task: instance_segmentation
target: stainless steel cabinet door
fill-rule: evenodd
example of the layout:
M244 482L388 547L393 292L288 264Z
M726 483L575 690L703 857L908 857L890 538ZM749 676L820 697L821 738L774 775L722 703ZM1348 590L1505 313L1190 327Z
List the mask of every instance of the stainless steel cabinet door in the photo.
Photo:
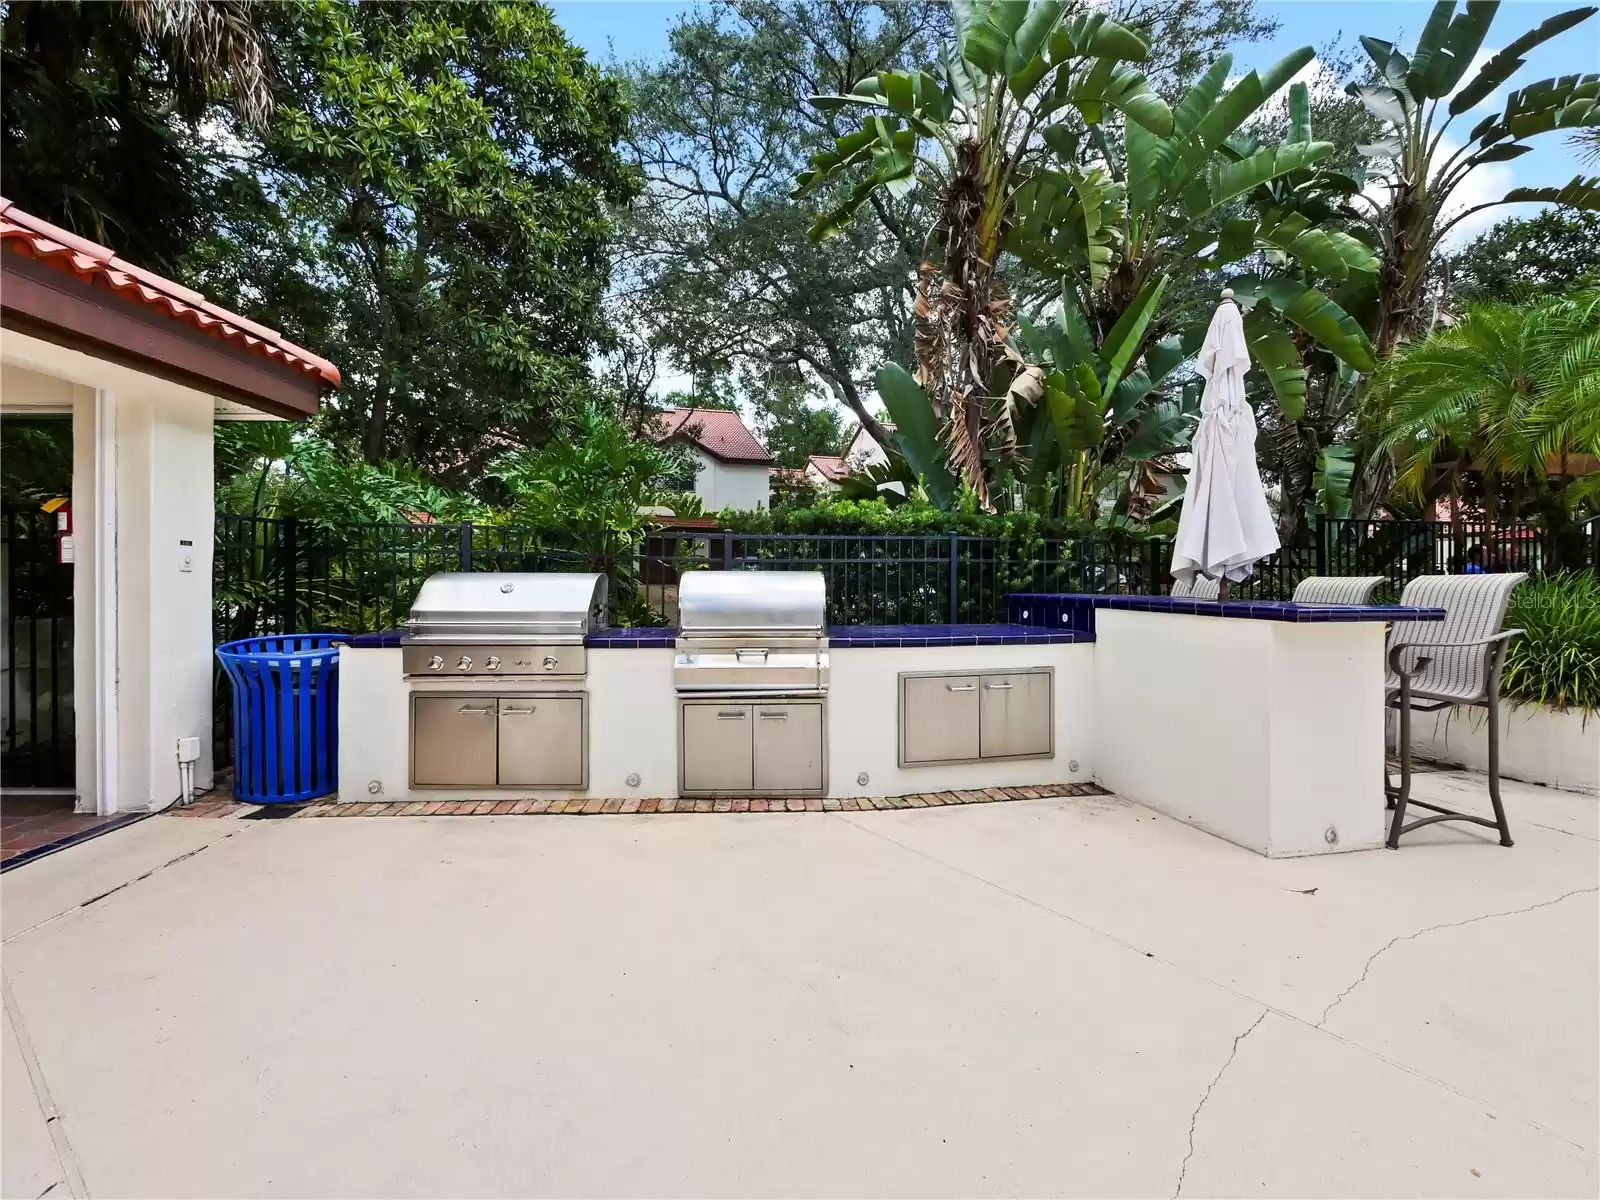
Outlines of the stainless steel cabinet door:
M1052 716L1051 673L1043 671L981 676L981 756L985 758L1048 756L1052 751Z
M683 703L681 735L682 788L686 792L749 792L753 782L753 712L750 703Z
M507 787L584 787L584 698L580 696L505 696L500 698L498 723L499 785Z
M975 759L979 757L979 676L913 676L902 678L902 761L904 765Z
M412 724L412 784L417 787L462 787L493 786L496 782L496 747L497 703L494 697L417 695L413 697Z
M757 703L753 705L755 717L754 732L754 790L758 793L817 792L823 789L823 707L821 703Z

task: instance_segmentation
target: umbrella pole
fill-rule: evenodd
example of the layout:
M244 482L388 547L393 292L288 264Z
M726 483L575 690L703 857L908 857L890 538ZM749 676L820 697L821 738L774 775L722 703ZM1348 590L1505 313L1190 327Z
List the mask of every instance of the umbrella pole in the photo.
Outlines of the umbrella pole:
M1218 599L1220 603L1229 600L1230 581L1225 574L1219 582L1219 588Z

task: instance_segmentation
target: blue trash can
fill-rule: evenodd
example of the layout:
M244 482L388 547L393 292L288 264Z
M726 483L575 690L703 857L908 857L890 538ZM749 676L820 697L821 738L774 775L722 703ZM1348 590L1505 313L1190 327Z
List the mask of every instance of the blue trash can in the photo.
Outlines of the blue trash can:
M221 644L215 652L233 684L234 794L239 800L261 804L299 802L330 794L337 789L338 703L338 653L349 634L322 633L249 638Z

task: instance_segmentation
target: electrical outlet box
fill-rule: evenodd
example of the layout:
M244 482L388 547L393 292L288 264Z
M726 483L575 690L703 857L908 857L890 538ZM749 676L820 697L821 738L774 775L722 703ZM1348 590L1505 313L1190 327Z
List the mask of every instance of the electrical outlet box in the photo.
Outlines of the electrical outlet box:
M177 740L177 758L180 763L196 762L200 755L200 739L196 737L185 737Z

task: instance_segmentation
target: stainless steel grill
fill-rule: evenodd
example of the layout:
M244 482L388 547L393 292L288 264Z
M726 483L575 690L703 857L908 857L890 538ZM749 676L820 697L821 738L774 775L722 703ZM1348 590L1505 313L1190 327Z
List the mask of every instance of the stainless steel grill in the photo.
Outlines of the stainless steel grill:
M830 678L825 619L825 584L820 572L701 572L683 574L679 587L680 630L676 643L674 682L679 698L679 786L683 796L819 795L826 781L826 694Z
M828 686L829 658L825 622L826 585L820 572L703 571L683 574L679 588L680 627L676 645L674 684L679 692L708 692L748 694L824 695Z
M606 578L598 573L439 573L423 582L402 639L403 669L411 677L488 676L582 677L586 671L584 640L587 633L605 627Z
M411 688L411 786L420 789L584 789L587 785L586 633L605 626L606 581L603 575L554 573L446 573L430 576L419 592L402 639L403 668Z

